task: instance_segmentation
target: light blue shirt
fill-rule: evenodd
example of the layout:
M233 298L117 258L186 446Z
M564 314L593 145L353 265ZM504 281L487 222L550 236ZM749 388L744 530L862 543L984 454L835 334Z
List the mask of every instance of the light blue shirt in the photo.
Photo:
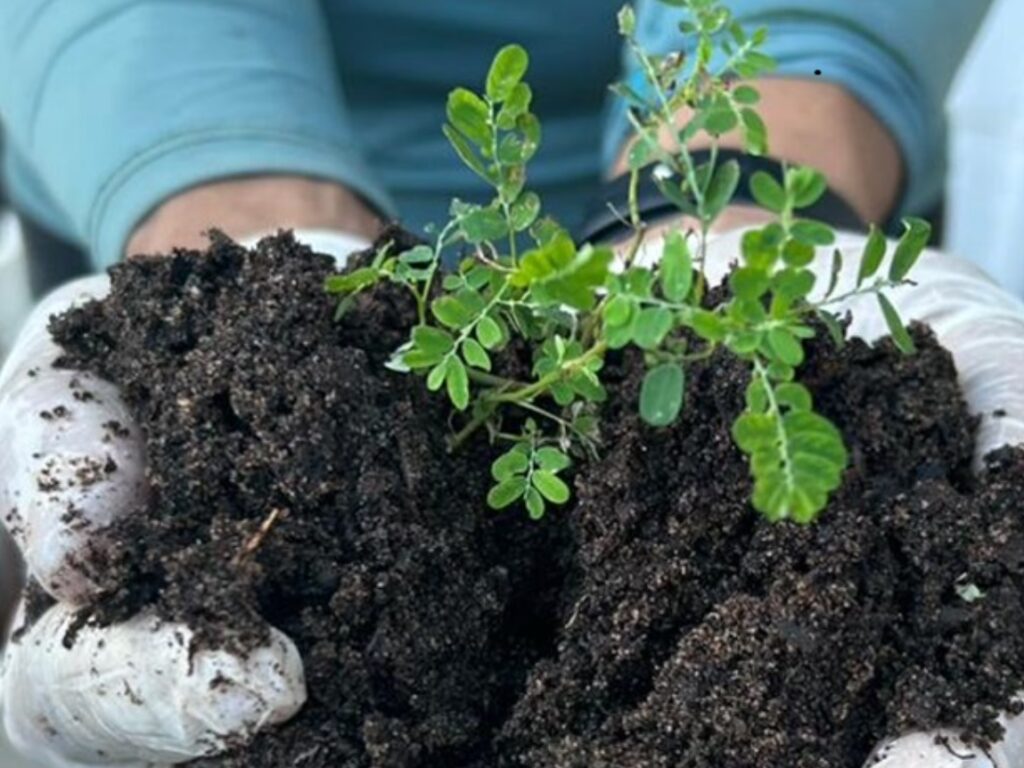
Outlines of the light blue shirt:
M458 84L479 87L494 51L507 42L519 42L529 50L536 111L544 124L543 146L531 166L530 183L551 211L572 227L627 132L622 111L609 104L607 84L625 74L614 16L622 0L6 0L0 4L0 114L6 135L6 175L11 197L24 212L89 249L98 267L117 261L131 231L152 208L184 188L222 177L271 172L306 174L345 183L384 211L399 214L412 229L444 219L451 196L480 200L485 192L449 149L440 131L447 91ZM904 206L915 211L937 200L941 188L944 142L941 104L954 69L988 5L987 0L733 0L731 6L743 22L771 28L767 51L779 59L781 76L812 77L815 68L856 95L887 125L902 147L909 173ZM679 49L678 11L651 0L636 2L641 40L651 50Z

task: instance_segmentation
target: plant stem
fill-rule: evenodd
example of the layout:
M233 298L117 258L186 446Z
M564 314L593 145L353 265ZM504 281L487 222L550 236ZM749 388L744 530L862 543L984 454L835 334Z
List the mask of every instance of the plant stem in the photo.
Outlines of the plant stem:
M786 485L791 488L796 484L793 475L792 457L790 453L788 435L785 428L782 415L771 381L760 357L755 356L753 360L755 374L760 378L768 401L769 411L776 425L777 437L779 442L783 468L786 479Z
M468 368L468 374L470 379L479 383L499 388L507 388L513 386L527 386L524 382L508 379L474 368Z
M504 403L523 405L536 396L548 390L551 386L567 376L572 374L606 352L608 348L607 341L601 340L583 354L566 362L562 367L546 375L534 383L509 391L499 391L490 396L481 397L478 413L458 432L449 440L449 450L454 451L488 420L498 405Z
M458 224L454 221L450 221L441 231L435 241L434 258L428 277L424 282L422 293L413 291L416 299L419 325L425 325L427 304L429 298L433 280L441 260L441 253L447 244L446 240L451 230Z
M569 361L558 369L546 375L537 381L523 388L500 394L490 400L495 403L517 403L521 401L528 400L545 391L552 385L582 368L588 363L604 354L608 348L607 341L601 340L583 354Z

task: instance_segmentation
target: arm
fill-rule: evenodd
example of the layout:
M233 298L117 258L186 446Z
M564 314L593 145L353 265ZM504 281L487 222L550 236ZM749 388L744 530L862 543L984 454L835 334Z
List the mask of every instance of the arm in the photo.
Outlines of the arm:
M767 124L773 157L814 166L825 172L832 188L844 197L864 219L878 221L896 209L919 209L936 201L942 184L944 140L942 99L961 56L988 6L986 1L944 4L939 9L929 0L843 2L839 0L737 0L731 4L739 20L749 26L767 25L771 30L765 50L780 62L776 76L759 84L763 98L760 110ZM681 14L650 0L638 3L638 37L647 50L665 52L679 48L677 24ZM606 138L607 159L614 170L629 129L623 112L613 113ZM724 138L725 147L735 143L731 137Z
M149 232L165 227L169 211L160 205L183 192L212 182L242 176L298 176L325 182L272 189L267 184L245 199L257 228L281 224L345 226L352 219L366 224L366 208L387 209L388 201L362 164L350 133L331 46L317 1L309 0L281 3L274 0L93 0L88 3L50 3L33 1L4 4L0 12L0 71L19 73L17 78L0 78L0 107L8 137L52 200L56 218L65 219L103 267L121 257L131 233L149 213ZM224 202L193 222L197 230L212 224L228 205ZM319 199L320 212L309 222L295 213L309 199Z

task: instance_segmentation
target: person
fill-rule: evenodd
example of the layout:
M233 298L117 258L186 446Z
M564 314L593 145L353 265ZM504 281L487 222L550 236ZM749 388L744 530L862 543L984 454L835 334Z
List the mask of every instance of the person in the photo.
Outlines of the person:
M530 49L535 106L545 125L544 144L531 168L531 185L567 226L584 224L587 199L621 168L629 127L623 109L607 104L606 83L636 76L616 40L613 18L621 0L522 1L497 8L463 0L293 0L93 1L89 3L24 1L0 10L0 113L7 136L6 176L13 202L25 221L36 263L61 262L52 272L67 278L70 252L89 253L91 269L102 269L129 255L203 245L203 231L213 225L240 239L284 227L318 235L324 248L342 255L373 238L383 220L397 215L413 230L444 217L450 197L479 198L481 190L449 151L439 130L447 91L483 73L498 46L514 40ZM243 659L222 651L188 657L189 626L165 624L148 615L106 629L86 627L69 649L61 642L78 609L94 596L95 587L80 566L83 547L103 548L102 528L145 494L144 445L114 387L92 381L96 399L77 404L74 420L26 420L64 395L70 374L51 368L57 351L45 330L46 316L106 288L105 277L91 277L65 285L39 305L0 374L0 504L33 578L58 603L36 619L7 649L0 692L5 726L14 744L59 766L174 764L211 755L295 714L305 697L300 658L289 638L274 633L265 648ZM987 3L925 0L733 0L738 18L772 28L767 48L780 62L776 74L759 85L774 159L820 167L852 227L928 208L939 196L942 179L942 95ZM983 415L978 451L1024 442L1023 307L963 262L933 253L919 269L918 284L893 296L905 317L929 321L956 358L971 408ZM111 453L121 469L108 482L54 493L41 493L36 477L43 466L60 476L78 459ZM650 0L637 0L640 42L654 51L676 50L681 9ZM923 747L929 737L910 736L879 755L889 765L943 765L949 754ZM708 262L721 271L735 253L737 233L716 238ZM842 241L849 280L864 238L850 233ZM723 231L757 220L751 209L738 205L726 216ZM127 426L127 439L103 442L111 421ZM87 524L68 525L64 512L71 502ZM853 330L872 338L885 330L866 322Z

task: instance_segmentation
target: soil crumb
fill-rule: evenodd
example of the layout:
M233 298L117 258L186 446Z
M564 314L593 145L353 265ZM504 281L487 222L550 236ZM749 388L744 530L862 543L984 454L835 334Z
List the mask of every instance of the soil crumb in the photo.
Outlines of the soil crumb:
M398 287L384 285L357 299L340 324L323 285L336 266L283 233L247 250L216 234L208 251L137 259L112 268L112 295L53 319L52 332L67 352L62 364L98 374L120 385L146 440L151 497L113 531L120 546L95 565L107 588L93 619L113 622L148 607L199 628L198 643L245 649L275 626L294 638L305 660L310 701L297 718L231 755L200 763L215 768L859 768L880 739L912 729L955 725L981 746L1000 736L996 716L1024 681L1024 521L1019 511L1024 475L1020 451L994 453L982 478L970 477L975 424L960 395L951 358L924 327L913 329L920 354L903 358L891 344L814 342L801 375L822 411L843 429L852 457L844 485L816 525L768 524L748 507L748 469L727 430L743 403L744 369L721 355L691 370L684 418L672 429L650 430L635 415L643 360L629 353L610 361L602 459L576 472L576 500L534 524L517 511L494 513L484 503L494 451L482 438L453 455L446 450L450 413L418 380L382 368L416 317L412 303ZM274 522L255 550L239 555L271 516Z

